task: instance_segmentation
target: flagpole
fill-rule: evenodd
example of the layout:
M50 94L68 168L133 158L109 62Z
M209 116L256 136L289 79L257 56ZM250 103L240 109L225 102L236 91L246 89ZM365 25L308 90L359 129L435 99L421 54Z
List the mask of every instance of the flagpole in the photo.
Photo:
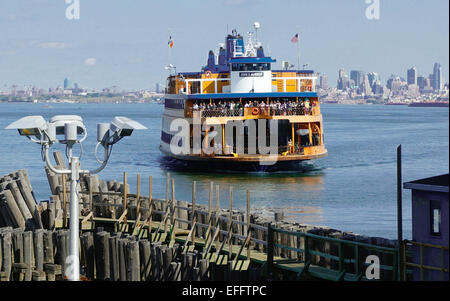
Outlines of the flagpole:
M297 52L298 56L298 70L300 70L300 53L299 40L297 43L297 48L298 54Z
M169 70L171 75L172 73L172 49L169 44L168 46L169 50L168 49L169 53L168 52L169 59ZM169 39L171 39L171 32L170 28L168 29Z

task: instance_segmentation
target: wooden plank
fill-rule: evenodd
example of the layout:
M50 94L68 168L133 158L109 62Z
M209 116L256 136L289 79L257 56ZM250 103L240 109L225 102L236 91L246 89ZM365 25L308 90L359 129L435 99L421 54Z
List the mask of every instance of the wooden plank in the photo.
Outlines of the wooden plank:
M91 220L94 215L93 211L92 211L86 216L85 216L81 222L81 224L82 224L86 223L90 218Z
M123 192L123 209L126 214L127 211L127 192L128 194L127 187L127 174L125 171L123 174L124 189ZM125 213L124 220L126 223L127 219L127 218Z

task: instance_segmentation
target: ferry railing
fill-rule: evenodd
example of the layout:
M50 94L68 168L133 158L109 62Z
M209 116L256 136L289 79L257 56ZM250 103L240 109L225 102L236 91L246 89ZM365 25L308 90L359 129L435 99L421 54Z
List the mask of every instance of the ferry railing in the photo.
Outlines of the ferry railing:
M419 269L420 281L424 280L424 270L435 271L441 271L441 280L444 281L447 272L447 279L449 271L448 264L448 255L449 247L447 246L436 245L418 242L407 240L403 240L403 247L402 260L405 264L405 267L410 267ZM428 264L424 264L424 249L436 249L440 250L440 266L432 265ZM415 251L418 251L419 263L415 262L407 262L406 250L408 245L419 249ZM403 275L403 279L406 279L406 268L404 268ZM447 267L445 261L445 260L447 257ZM447 251L447 254L444 252Z
M398 265L397 258L398 250L394 248L383 247L374 245L334 238L317 235L309 233L297 232L276 228L269 224L268 227L268 252L267 263L269 273L273 273L277 264L294 264L303 263L304 265L298 269L298 278L304 273L308 273L315 277L330 280L360 280L365 274L364 267L369 265L363 257L363 251L367 254L373 254L379 257L386 257L386 254L391 260L392 264L382 264L380 260L379 270L388 272L394 281L398 279ZM292 247L275 242L274 237L276 233L292 236L303 239L303 248L299 247ZM302 254L296 259L290 259L274 260L274 248L279 248L295 252ZM337 262L337 269L332 265L328 268L315 266L313 256L325 258L331 261ZM329 248L323 248L323 251L313 250L314 242L330 244ZM337 247L337 255L331 254L332 246ZM350 273L348 265L353 265L353 269ZM348 250L353 250L353 254L349 254ZM387 280L385 276L383 280Z
M188 112L187 117L195 116L204 118L217 117L232 117L255 116L259 117L282 116L312 116L317 114L316 108L309 108L301 107L281 109L282 108L252 107L244 107L246 108L234 109L223 108L205 109L193 109L192 113Z

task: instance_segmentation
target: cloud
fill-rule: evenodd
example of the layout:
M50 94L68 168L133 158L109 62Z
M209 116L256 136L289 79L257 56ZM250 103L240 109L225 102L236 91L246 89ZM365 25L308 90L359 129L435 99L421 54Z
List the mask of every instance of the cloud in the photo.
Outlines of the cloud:
M96 65L96 59L94 58L87 58L84 63L86 63L84 64L88 66L92 66Z
M37 44L38 47L48 49L64 49L69 47L69 44L68 44L61 42L42 42Z

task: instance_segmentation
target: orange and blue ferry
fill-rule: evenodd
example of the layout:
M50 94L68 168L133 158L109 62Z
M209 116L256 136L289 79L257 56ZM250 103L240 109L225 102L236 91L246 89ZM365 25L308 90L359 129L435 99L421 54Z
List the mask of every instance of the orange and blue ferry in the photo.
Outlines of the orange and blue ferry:
M266 171L285 169L296 170L300 162L320 158L327 155L324 141L323 124L318 95L316 90L317 76L312 70L276 70L272 68L276 60L264 54L264 49L258 41L254 42L250 32L246 46L242 36L234 30L227 35L224 44L220 44L218 52L209 51L207 63L199 72L189 72L171 73L167 79L164 100L165 108L163 113L160 150L172 161L177 161L182 166L231 170Z

